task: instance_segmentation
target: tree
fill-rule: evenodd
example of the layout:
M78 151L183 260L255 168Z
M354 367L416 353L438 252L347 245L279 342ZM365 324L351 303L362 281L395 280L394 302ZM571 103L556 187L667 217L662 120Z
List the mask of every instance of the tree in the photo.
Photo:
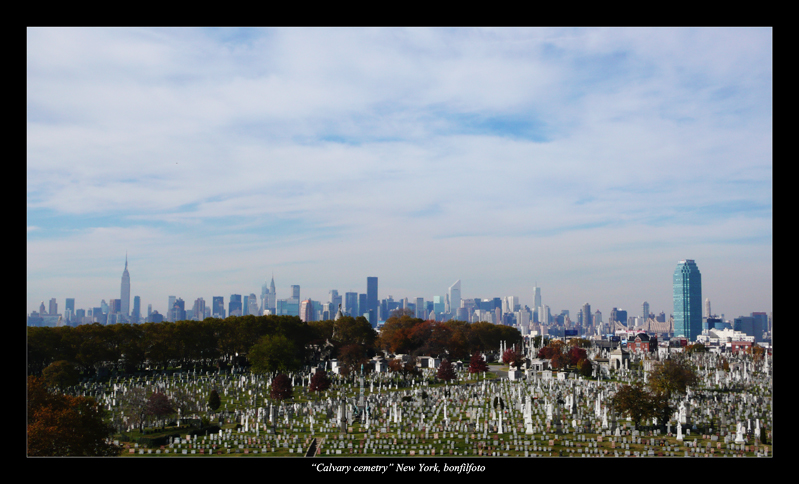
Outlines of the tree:
M147 402L147 415L155 417L158 419L162 419L170 415L175 413L175 409L172 404L168 396L161 392L157 391L149 395Z
M565 369L568 365L570 361L568 355L556 350L550 360L550 365L555 369Z
M119 455L121 448L108 442L108 438L113 432L112 428L102 420L106 412L91 398L51 394L42 379L35 377L28 377L28 407L27 448L29 456L102 456Z
M567 354L569 358L569 364L574 367L581 360L587 358L587 354L586 350L580 347L576 346L571 346Z
M437 371L437 379L445 381L450 381L458 378L451 363L448 359L444 359L441 363Z
M589 359L583 358L577 362L576 366L578 371L582 376L586 377L590 377L593 372L593 366Z
M708 351L706 346L699 342L689 345L684 348L684 352L689 354L692 353L704 353Z
M282 373L275 377L272 381L270 392L270 397L281 402L281 403L293 396L293 389L290 378Z
M637 382L632 385L623 385L610 400L610 405L613 410L622 415L626 415L630 417L634 424L639 424L642 420L655 415L655 409L653 403L652 396L646 391L641 383Z
M525 362L524 356L518 351L512 348L508 348L510 349L505 350L502 356L502 361L510 366L518 368Z
M685 394L688 387L697 385L698 381L697 375L687 362L674 359L668 359L656 365L649 376L649 387L655 393L663 394L667 397L671 397L674 394Z
M310 392L314 392L318 395L328 390L331 384L330 380L325 371L326 370L317 370L312 377L310 382L309 389Z
M63 390L67 387L79 384L79 372L72 363L64 360L60 360L52 363L43 370L44 381L47 385L58 389Z
M478 373L483 373L487 371L488 367L480 352L475 352L472 356L470 360L469 371L470 374Z
M251 365L251 371L258 373L265 373L279 371L289 371L298 369L302 362L298 357L294 343L285 336L280 334L262 336L258 343L250 348L247 358Z
M148 414L148 398L146 390L140 387L135 387L128 390L121 398L121 403L126 415L130 416L132 423L138 426L140 432L142 431Z
M211 410L215 412L220 408L221 404L221 400L219 395L216 389L212 389L209 395L208 405Z

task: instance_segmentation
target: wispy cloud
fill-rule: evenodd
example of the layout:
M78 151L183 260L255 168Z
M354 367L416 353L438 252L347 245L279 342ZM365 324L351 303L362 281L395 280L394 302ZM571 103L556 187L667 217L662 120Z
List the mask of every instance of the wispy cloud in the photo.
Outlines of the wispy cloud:
M455 278L464 280L464 297L525 296L531 276L549 286L552 306L572 307L590 297L596 307L625 305L582 273L644 271L652 280L680 258L711 259L714 251L693 236L698 226L721 228L734 219L768 233L716 232L714 241L741 251L760 250L770 238L772 207L772 42L770 29L426 29L246 29L31 28L27 40L27 114L28 307L78 287L90 300L117 290L117 256L127 248L135 261L143 299L159 303L171 291L205 297L255 288L273 267L285 267L284 284L300 283L321 300L335 284L362 291L366 275L378 275L390 287L432 297ZM659 286L620 279L633 301L648 299L669 313L670 294ZM79 278L67 288L55 283L56 272L82 275L87 265L109 273L109 287L90 287ZM632 263L610 253L634 243L642 255ZM756 311L771 300L744 301L729 295L729 305ZM714 293L741 292L726 280ZM589 294L569 294L582 284Z

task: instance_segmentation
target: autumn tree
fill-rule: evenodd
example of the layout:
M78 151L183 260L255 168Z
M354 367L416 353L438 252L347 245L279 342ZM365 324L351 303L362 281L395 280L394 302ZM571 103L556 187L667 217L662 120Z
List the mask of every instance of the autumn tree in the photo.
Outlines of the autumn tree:
M553 368L558 370L567 368L570 361L569 356L559 351L555 351L553 355L550 360L550 364Z
M517 350L513 348L509 348L503 352L502 358L502 362L514 367L519 368L525 361L525 357Z
M119 455L121 448L108 442L108 438L113 432L112 427L104 422L105 410L92 398L51 394L42 378L28 377L28 402L27 451L29 456L108 456Z
M475 352L472 356L470 360L469 371L470 374L478 373L483 373L488 371L488 367L485 361L482 356L480 352Z
M439 380L446 381L450 381L458 378L454 369L452 363L448 359L444 359L439 366L438 370L436 375Z
M281 373L272 380L270 392L270 398L283 402L293 396L293 389L290 378L286 374Z
M634 424L638 425L642 421L647 418L655 415L655 409L653 403L652 396L646 391L641 383L637 382L632 385L622 385L610 400L610 405L612 409L621 415L630 417Z
M698 378L695 372L687 362L674 359L668 359L655 366L648 378L649 387L655 393L663 394L668 397L678 394L685 394L688 388L698 384Z
M339 360L345 375L351 372L359 372L360 366L364 364L368 361L365 348L362 344L353 343L343 346L339 351Z
M326 370L317 370L312 377L310 383L309 387L309 391L316 393L319 395L329 389L331 382L325 371Z
M569 349L567 354L569 358L569 365L574 366L582 359L587 359L587 354L586 350L578 346L571 346Z
M175 413L175 408L167 395L159 391L155 391L149 396L147 402L147 410L146 408L147 415L155 417L157 419L163 419Z

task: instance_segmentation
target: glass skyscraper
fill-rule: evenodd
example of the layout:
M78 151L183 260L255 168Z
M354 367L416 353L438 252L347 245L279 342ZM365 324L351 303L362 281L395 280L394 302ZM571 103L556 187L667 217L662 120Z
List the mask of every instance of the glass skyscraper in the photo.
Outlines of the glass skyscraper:
M368 311L370 324L373 328L377 327L378 319L377 309L378 309L378 277L367 277L367 311L363 311L363 308L360 308L361 311L366 312Z
M673 276L674 326L674 337L686 337L690 341L695 341L702 330L702 308L701 275L694 260L684 260L679 262Z

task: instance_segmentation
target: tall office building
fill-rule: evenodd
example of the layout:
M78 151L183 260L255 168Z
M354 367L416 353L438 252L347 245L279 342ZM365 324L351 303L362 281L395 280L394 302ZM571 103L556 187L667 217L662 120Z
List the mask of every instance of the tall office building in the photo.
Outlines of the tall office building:
M272 275L271 283L267 287L266 281L262 287L261 304L260 308L262 315L264 310L270 310L274 315L276 306L276 293L274 280L274 276Z
M673 276L674 336L686 338L690 341L695 341L697 336L701 334L702 328L701 274L694 260L686 259L678 263Z
M593 323L592 318L591 308L589 303L585 303L582 308L583 319L582 322L582 327L583 331L587 330Z
M449 287L448 295L449 295L450 310L449 313L454 315L461 306L461 281L459 278L453 285Z
M709 319L712 315L711 310L711 304L709 298L705 298L704 309L704 317Z
M192 319L198 321L202 321L205 317L205 301L202 297L195 300L192 311L193 316Z
M51 298L49 302L49 309L48 314L53 315L54 315L58 314L56 298Z
M298 285L292 285L291 287L292 295L291 297L295 299L299 302L300 296L300 286Z
M121 286L121 307L120 312L122 320L128 320L130 313L130 278L129 273L127 268L128 262L126 253L125 268L122 275Z
M141 312L140 306L141 306L140 300L140 296L134 296L132 313L130 319L132 323L136 324L140 322Z
M344 300L344 313L350 316L355 317L359 316L358 301L358 292L346 292Z
M533 295L534 299L533 304L533 309L534 311L538 311L539 307L541 307L541 292L540 287L538 287L536 282L536 286L534 286L533 291Z
M360 293L362 294L358 294L358 302L357 309L358 307L358 312L357 316L362 316L366 313L368 313L368 309L367 294Z
M373 328L377 328L378 318L378 277L367 277L367 308L369 316L369 322Z
M228 316L242 316L242 296L237 294L232 294L230 297L228 312Z
M301 302L299 314L301 321L306 322L314 321L315 320L312 301L309 299Z
M249 296L248 305L248 314L253 315L262 315L262 313L259 314L258 308L259 309L257 301L257 297L256 295L251 293Z
M421 319L426 319L427 312L426 309L424 299L423 297L417 297L415 300L415 317Z
M650 307L648 302L645 300L642 304L642 317L644 322L646 322L649 317L650 311Z
M224 298L220 296L213 296L212 299L212 317L224 319L225 317Z
M176 296L169 296L168 299L168 304L166 313L166 317L167 321L175 322L171 319L172 317L173 312L172 310L174 306L176 300Z

